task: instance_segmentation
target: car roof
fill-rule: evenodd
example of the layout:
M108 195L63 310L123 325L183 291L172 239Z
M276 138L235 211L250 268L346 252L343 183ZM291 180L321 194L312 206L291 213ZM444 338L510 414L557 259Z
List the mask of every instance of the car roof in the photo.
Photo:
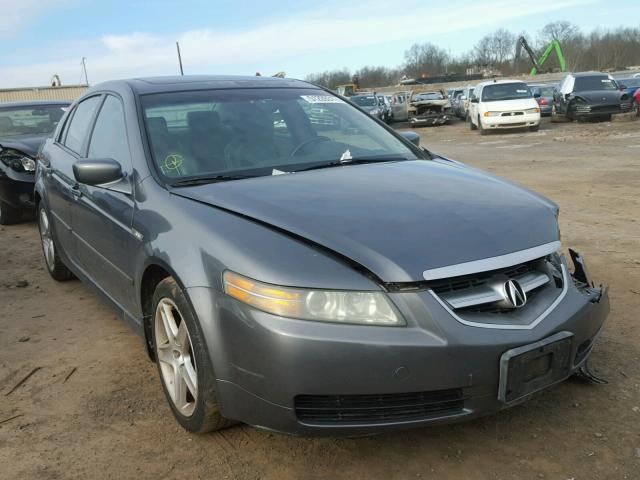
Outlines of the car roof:
M105 82L92 87L91 91L107 89L117 89L127 86L135 93L139 95L167 92L190 90L229 89L264 88L297 88L320 89L320 87L300 80L285 78L254 76L208 75L187 75L183 76L166 76L128 79Z
M590 71L591 72L586 72L572 73L568 75L575 77L576 78L594 76L602 76L609 77L611 76L607 73L602 72Z
M522 83L526 83L521 80L519 80L505 79L499 80L495 79L497 80L492 80L481 82L476 86L482 86L482 87L495 84L501 84Z
M39 101L33 101L11 102L4 102L0 103L0 109L5 108L35 107L39 106L52 105L69 106L72 101L49 100L41 100Z

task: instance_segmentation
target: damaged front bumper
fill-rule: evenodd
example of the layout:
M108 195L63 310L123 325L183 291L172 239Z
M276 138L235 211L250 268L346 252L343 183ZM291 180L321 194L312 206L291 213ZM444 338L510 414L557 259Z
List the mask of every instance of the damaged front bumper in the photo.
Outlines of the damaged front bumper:
M451 122L451 115L442 113L436 114L430 114L414 116L410 117L409 121L412 126L431 126L442 125L447 124Z
M198 312L212 312L219 328L215 333L205 330L212 360L216 368L216 390L223 416L267 429L301 435L356 435L419 426L458 422L490 414L524 401L534 393L561 381L580 371L593 349L609 310L607 288L592 286L582 256L573 253L575 272L568 280L566 295L542 322L529 329L500 329L469 326L456 321L428 290L389 293L390 298L402 313L407 323L405 328L368 327L328 324L287 319L256 310L229 297L222 297L216 303L207 288L189 288L190 298ZM501 362L510 351L507 360L515 359L509 366L522 371L519 377L504 376ZM535 347L543 347L540 355L530 354L517 360L518 354L535 351ZM513 385L519 389L517 394L511 394L501 385ZM553 355L562 355L564 361L554 364ZM557 364L561 371L546 372ZM407 404L420 406L408 410Z

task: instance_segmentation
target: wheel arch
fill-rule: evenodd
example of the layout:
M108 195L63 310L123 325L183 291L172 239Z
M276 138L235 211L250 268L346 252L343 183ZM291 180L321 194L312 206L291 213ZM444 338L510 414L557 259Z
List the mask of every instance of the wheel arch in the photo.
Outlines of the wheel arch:
M138 294L142 316L144 337L148 355L152 361L156 360L155 353L153 347L152 324L151 322L153 314L152 309L152 303L153 295L158 284L167 277L172 277L184 291L186 291L182 282L176 273L167 263L160 259L156 258L150 258L147 263L140 278Z

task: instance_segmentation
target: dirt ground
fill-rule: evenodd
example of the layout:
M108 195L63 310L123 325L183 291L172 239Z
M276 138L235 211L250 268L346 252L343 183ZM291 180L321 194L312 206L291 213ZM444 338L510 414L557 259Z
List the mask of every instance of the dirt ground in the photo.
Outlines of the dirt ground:
M0 228L0 479L134 478L303 479L537 479L640 479L640 190L640 122L556 125L545 122L539 132L500 133L482 137L462 123L420 130L423 145L437 152L512 179L554 199L561 207L562 243L584 253L594 278L610 285L612 312L590 362L595 371L610 382L604 386L594 386L572 379L522 405L482 419L461 425L411 430L358 439L307 439L274 434L243 425L205 436L190 435L177 426L164 399L154 365L148 361L142 341L80 282L55 283L45 272L35 223ZM12 392L15 384L35 368L36 372Z

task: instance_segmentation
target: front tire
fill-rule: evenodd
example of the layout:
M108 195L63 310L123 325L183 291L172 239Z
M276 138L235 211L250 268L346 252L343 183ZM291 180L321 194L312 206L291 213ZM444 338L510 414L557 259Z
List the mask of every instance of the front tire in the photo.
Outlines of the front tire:
M471 131L477 130L478 127L473 123L470 117L467 117L469 124L470 130L473 130Z
M58 254L58 248L54 238L51 222L43 202L38 205L38 225L45 264L51 277L57 281L65 281L74 278L73 274L62 261Z
M554 123L563 123L567 122L567 119L565 115L559 113L555 105L555 104L552 105L551 118L551 122Z
M22 217L22 211L13 207L0 199L0 225L9 225L14 224L20 221Z
M488 130L483 127L481 121L480 117L478 117L478 129L480 133L480 135L486 135L488 134Z
M152 322L153 342L158 370L164 393L175 418L182 427L191 432L202 433L218 430L233 425L233 421L222 417L215 393L215 378L202 332L198 321L182 289L173 278L167 277L158 284L154 293L152 302L154 315Z

